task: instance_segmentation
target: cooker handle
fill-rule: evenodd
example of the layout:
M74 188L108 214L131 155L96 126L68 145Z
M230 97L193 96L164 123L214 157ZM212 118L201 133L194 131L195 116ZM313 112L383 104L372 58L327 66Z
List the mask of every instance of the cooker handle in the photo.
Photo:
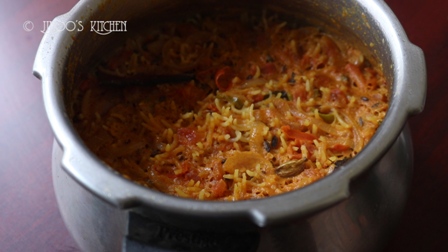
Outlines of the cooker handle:
M78 33L83 30L88 29L83 20L72 20L71 17L76 16L82 16L77 13L85 13L95 8L95 6L91 6L85 7L83 1L79 1L71 10L54 18L51 23L44 32L44 35L39 45L33 65L33 75L39 79L43 80L50 77L49 75L56 66L52 66L51 63L63 64L60 60L57 60L60 53L53 53L56 51L60 52L60 50L67 50L74 41L73 38ZM93 4L102 4L100 0ZM66 36L66 33L74 34L71 36Z
M92 167L104 165L103 163L86 150L86 146L82 145L82 140L70 133L73 129L69 126L68 117L63 113L54 111L62 108L62 102L60 98L54 96L59 86L55 84L57 80L58 71L65 71L60 69L63 64L65 59L61 59L58 55L62 50L67 50L74 41L72 36L67 36L67 32L74 35L79 31L69 31L58 24L65 24L70 21L72 16L81 16L76 13L87 13L92 6L85 7L81 0L68 12L54 18L51 25L46 30L37 51L33 66L33 75L42 81L45 106L47 114L51 115L49 119L58 144L64 152L61 164L65 172L81 185L94 194L109 204L122 208L138 205L138 201L134 196L146 190L143 188L138 188L131 192L129 188L132 182L124 179L117 179L118 175L111 169L91 169ZM110 181L117 181L112 187ZM64 137L63 141L57 137ZM89 157L84 159L78 157ZM101 1L97 1L99 5Z
M66 24L69 19L69 12L56 17L53 19L45 32L43 37L39 45L35 58L33 66L33 75L39 79L42 80L46 79L49 76L46 74L51 72L52 68L51 62L58 55L53 51L57 50L57 46L55 41L61 41L58 44L62 43L66 43L70 44L74 41L62 41L64 37L63 34L69 31L65 31L60 27L58 28L57 24Z
M425 58L422 49L411 43L408 43L405 48L404 51L409 53L405 53L403 61L407 67L403 69L404 83L408 83L409 87L408 89L404 90L407 107L407 111L409 115L414 115L418 114L422 112L424 108L426 97L426 93L427 79Z

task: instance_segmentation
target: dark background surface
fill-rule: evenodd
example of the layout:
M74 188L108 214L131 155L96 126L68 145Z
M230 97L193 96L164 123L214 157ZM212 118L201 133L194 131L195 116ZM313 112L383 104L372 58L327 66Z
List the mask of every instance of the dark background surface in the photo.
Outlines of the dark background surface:
M40 81L32 76L32 66L38 45L42 37L43 21L50 21L56 16L68 11L78 1L70 0L26 0L10 1L0 0L0 178L0 251L79 251L74 241L70 236L61 218L54 195L51 177L51 154L53 135L45 114ZM397 231L385 251L448 251L448 129L446 122L448 106L448 0L389 0L386 1L401 22L410 40L423 49L426 58L428 78L428 91L425 112L410 119L415 155L415 168L409 200ZM27 21L31 21L35 25L32 31L26 32L22 25Z

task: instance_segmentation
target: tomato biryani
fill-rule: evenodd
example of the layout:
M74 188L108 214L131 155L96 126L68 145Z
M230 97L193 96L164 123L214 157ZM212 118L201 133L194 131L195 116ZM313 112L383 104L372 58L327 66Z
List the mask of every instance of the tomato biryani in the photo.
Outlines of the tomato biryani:
M360 49L315 27L299 26L283 21L276 16L256 18L245 14L239 20L197 15L182 21L154 25L128 40L82 79L76 91L74 125L87 146L103 161L126 178L147 187L172 195L202 200L242 200L264 198L304 187L330 174L343 162L359 153L375 133L387 111L389 90L380 65L362 53Z

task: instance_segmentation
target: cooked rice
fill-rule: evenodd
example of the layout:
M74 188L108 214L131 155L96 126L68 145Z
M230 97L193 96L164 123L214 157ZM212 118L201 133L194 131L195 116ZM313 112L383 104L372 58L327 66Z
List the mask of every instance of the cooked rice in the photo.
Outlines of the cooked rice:
M267 197L301 188L330 174L336 167L337 161L353 158L371 138L384 117L388 107L388 89L379 65L367 60L360 50L313 27L292 28L285 22L275 17L262 19L253 26L231 20L196 16L195 23L171 23L153 27L139 37L131 38L109 58L98 67L99 72L120 76L141 73L174 73L195 72L195 80L180 84L164 84L153 86L106 87L96 72L90 73L84 82L88 87L79 90L79 102L74 105L78 113L73 120L76 128L90 149L105 162L124 176L140 184L172 195L202 200L243 200ZM300 174L290 177L276 175L275 168L288 161L306 158L305 169Z

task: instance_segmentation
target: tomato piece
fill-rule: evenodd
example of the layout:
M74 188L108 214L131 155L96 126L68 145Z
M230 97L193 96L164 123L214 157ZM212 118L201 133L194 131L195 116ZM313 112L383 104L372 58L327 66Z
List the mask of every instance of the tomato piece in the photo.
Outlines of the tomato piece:
M264 98L264 95L260 94L255 94L257 95L252 96L252 102L256 103L257 102L264 100L265 96Z
M180 104L184 104L184 108L187 110L193 110L198 101L201 100L207 96L207 92L203 89L199 87L192 82L189 83L185 85L179 85L179 88L173 89L173 93L169 95L173 97L172 99L176 101L176 103ZM189 97L189 99L185 99L185 97Z
M302 101L306 101L308 93L306 90L306 89L305 85L294 85L292 88L291 92L294 100L297 100L299 97L301 100Z
M213 112L219 112L219 110L214 103L213 104L209 104L206 106L206 110Z
M339 144L335 144L333 147L329 148L331 150L335 152L342 152L350 149L350 147L345 145Z
M301 130L291 129L292 128L288 125L286 125L281 127L282 130L288 138L290 138L298 140L312 141L316 139L316 136L315 136L311 134L300 131Z
M274 63L266 63L266 64L262 66L260 70L262 74L266 75L273 74L277 72L277 69Z
M364 89L368 86L367 85L364 77L361 71L358 66L348 63L345 67L346 71L347 71L349 76L352 80L352 81L356 83L359 88Z
M227 185L225 181L221 179L213 185L211 191L214 198L219 198L223 196L224 196L225 193L227 189Z
M221 91L225 91L229 90L232 86L233 85L232 81L234 77L236 77L235 73L233 71L230 67L226 66L218 70L215 74L215 83L219 90Z
M201 138L201 137L195 129L191 128L180 128L177 130L177 134L179 138L179 143L183 144L184 145L193 145L197 143Z
M339 89L332 89L330 93L330 102L331 102L337 107L345 107L348 102L345 92Z
M193 166L191 162L187 160L184 161L180 163L182 164L180 165L182 169L181 168L181 172L176 174L177 176L181 176L181 175L185 174L191 170L189 169Z

